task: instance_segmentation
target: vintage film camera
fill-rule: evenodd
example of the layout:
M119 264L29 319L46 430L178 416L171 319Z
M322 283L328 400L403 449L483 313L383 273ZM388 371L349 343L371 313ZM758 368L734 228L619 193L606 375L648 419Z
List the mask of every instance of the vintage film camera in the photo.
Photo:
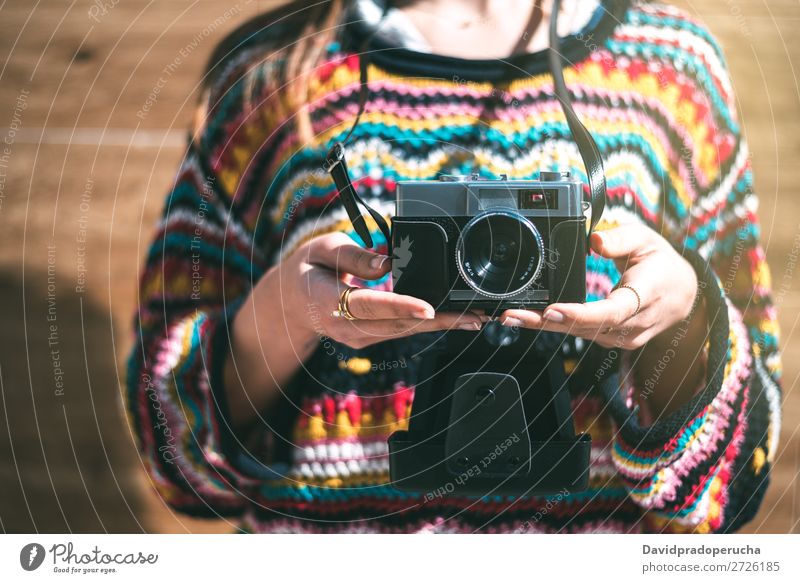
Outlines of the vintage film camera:
M397 185L396 208L392 231L394 253L392 275L395 292L424 299L441 311L461 311L467 308L479 308L493 312L510 308L541 309L554 302L584 302L585 295L586 224L582 185L566 172L540 172L540 180L481 180L476 177L443 176L439 181L399 181Z
M325 160L354 229L369 249L374 245L359 205L367 210L390 245L394 291L425 299L438 310L483 309L493 314L507 308L541 309L554 302L585 302L585 260L589 236L605 208L606 186L600 153L592 137L574 112L564 80L557 28L560 0L554 0L550 25L549 65L555 92L585 166L591 202L584 203L582 184L565 172L541 172L538 180L491 180L446 176L439 180L397 182L396 211L391 229L382 215L364 203L351 183L346 165L344 143L350 138L367 101L368 50L360 53L361 90L359 115L344 140L332 145ZM391 482L399 490L438 495L508 495L553 494L566 489L573 494L588 486L591 436L574 432L563 355L570 339L562 335L507 328L494 321L486 325L480 334L454 330L438 335L422 354L422 372L415 393L408 430L397 431L388 438Z
M416 388L408 431L396 431L389 440L391 478L395 487L432 496L452 493L479 495L553 493L564 487L574 491L585 488L591 441L587 434L575 436L562 358L562 337L525 330L510 330L494 322L478 336L465 332L450 332L427 348L421 382ZM585 302L586 221L582 185L566 172L541 172L538 180L481 180L477 177L446 176L438 181L398 181L395 213L392 226L394 291L424 299L440 310L460 311L479 307L491 313L510 308L541 309L554 302Z

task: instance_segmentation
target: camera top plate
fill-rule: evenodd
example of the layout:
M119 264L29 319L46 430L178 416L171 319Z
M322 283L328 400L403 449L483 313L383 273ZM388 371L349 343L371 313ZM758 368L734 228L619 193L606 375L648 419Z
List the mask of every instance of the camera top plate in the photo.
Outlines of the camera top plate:
M504 176L497 179L481 178L474 174L468 177L457 175L443 175L437 180L398 181L397 186L395 215L401 217L474 216L489 210L508 209L527 217L547 217L578 218L584 215L582 183L567 172L542 172L539 180L509 180Z

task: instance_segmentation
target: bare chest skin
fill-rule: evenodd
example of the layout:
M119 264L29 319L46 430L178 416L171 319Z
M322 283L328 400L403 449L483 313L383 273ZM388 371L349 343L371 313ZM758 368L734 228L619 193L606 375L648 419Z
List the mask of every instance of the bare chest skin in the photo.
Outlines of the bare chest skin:
M550 0L488 0L484 2L462 2L435 0L425 0L407 5L401 9L429 45L431 52L460 58L481 59L503 58L515 53L534 52L544 49L548 46L548 33L546 24L549 20ZM597 3L584 1L566 2L559 20L560 35L565 36L583 28Z

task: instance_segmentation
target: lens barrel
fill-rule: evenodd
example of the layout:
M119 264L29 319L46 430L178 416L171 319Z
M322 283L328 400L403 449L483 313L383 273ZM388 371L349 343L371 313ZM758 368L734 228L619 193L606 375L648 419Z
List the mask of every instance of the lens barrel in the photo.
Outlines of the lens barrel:
M456 262L460 275L471 289L489 298L500 299L511 297L522 292L538 278L543 264L544 248L541 235L532 222L518 213L508 210L491 210L475 216L462 229L456 248Z

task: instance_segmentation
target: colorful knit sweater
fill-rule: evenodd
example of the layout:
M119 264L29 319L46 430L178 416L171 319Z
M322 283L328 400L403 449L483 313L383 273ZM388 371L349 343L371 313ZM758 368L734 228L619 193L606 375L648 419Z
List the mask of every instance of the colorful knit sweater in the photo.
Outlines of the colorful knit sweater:
M582 32L564 40L564 52L573 64L565 72L576 110L597 141L604 160L610 194L600 228L638 220L696 253L715 285L705 293L717 298L723 333L709 339L709 384L678 411L647 426L627 399L614 404L579 386L572 393L577 429L593 437L589 490L548 497L464 497L402 493L388 483L387 436L407 425L415 379L409 339L355 351L326 338L247 442L236 438L229 425L222 371L228 350L228 329L242 299L262 274L312 236L342 229L355 237L330 177L319 168L329 147L347 131L358 109L359 59L356 48L365 26L342 26L310 78L312 142L302 143L285 95L286 45L295 25L290 18L243 38L216 68L202 103L202 121L169 196L141 277L136 344L128 365L127 410L153 484L168 505L192 515L233 517L244 531L341 532L573 532L732 531L753 517L762 499L780 431L780 398L776 314L757 221L750 166L730 80L720 49L703 25L676 9L656 4L607 0ZM480 171L486 177L535 178L540 170L567 169L584 178L582 164L552 89L543 52L511 58L507 63L465 60L384 47L376 36L369 71L370 100L348 148L348 163L361 196L390 218L396 181ZM588 300L603 298L620 277L612 261L593 255L587 258ZM588 344L577 340L573 345L579 354ZM619 393L642 389L625 384ZM378 367L389 357L397 366ZM369 283L387 289L389 280Z

